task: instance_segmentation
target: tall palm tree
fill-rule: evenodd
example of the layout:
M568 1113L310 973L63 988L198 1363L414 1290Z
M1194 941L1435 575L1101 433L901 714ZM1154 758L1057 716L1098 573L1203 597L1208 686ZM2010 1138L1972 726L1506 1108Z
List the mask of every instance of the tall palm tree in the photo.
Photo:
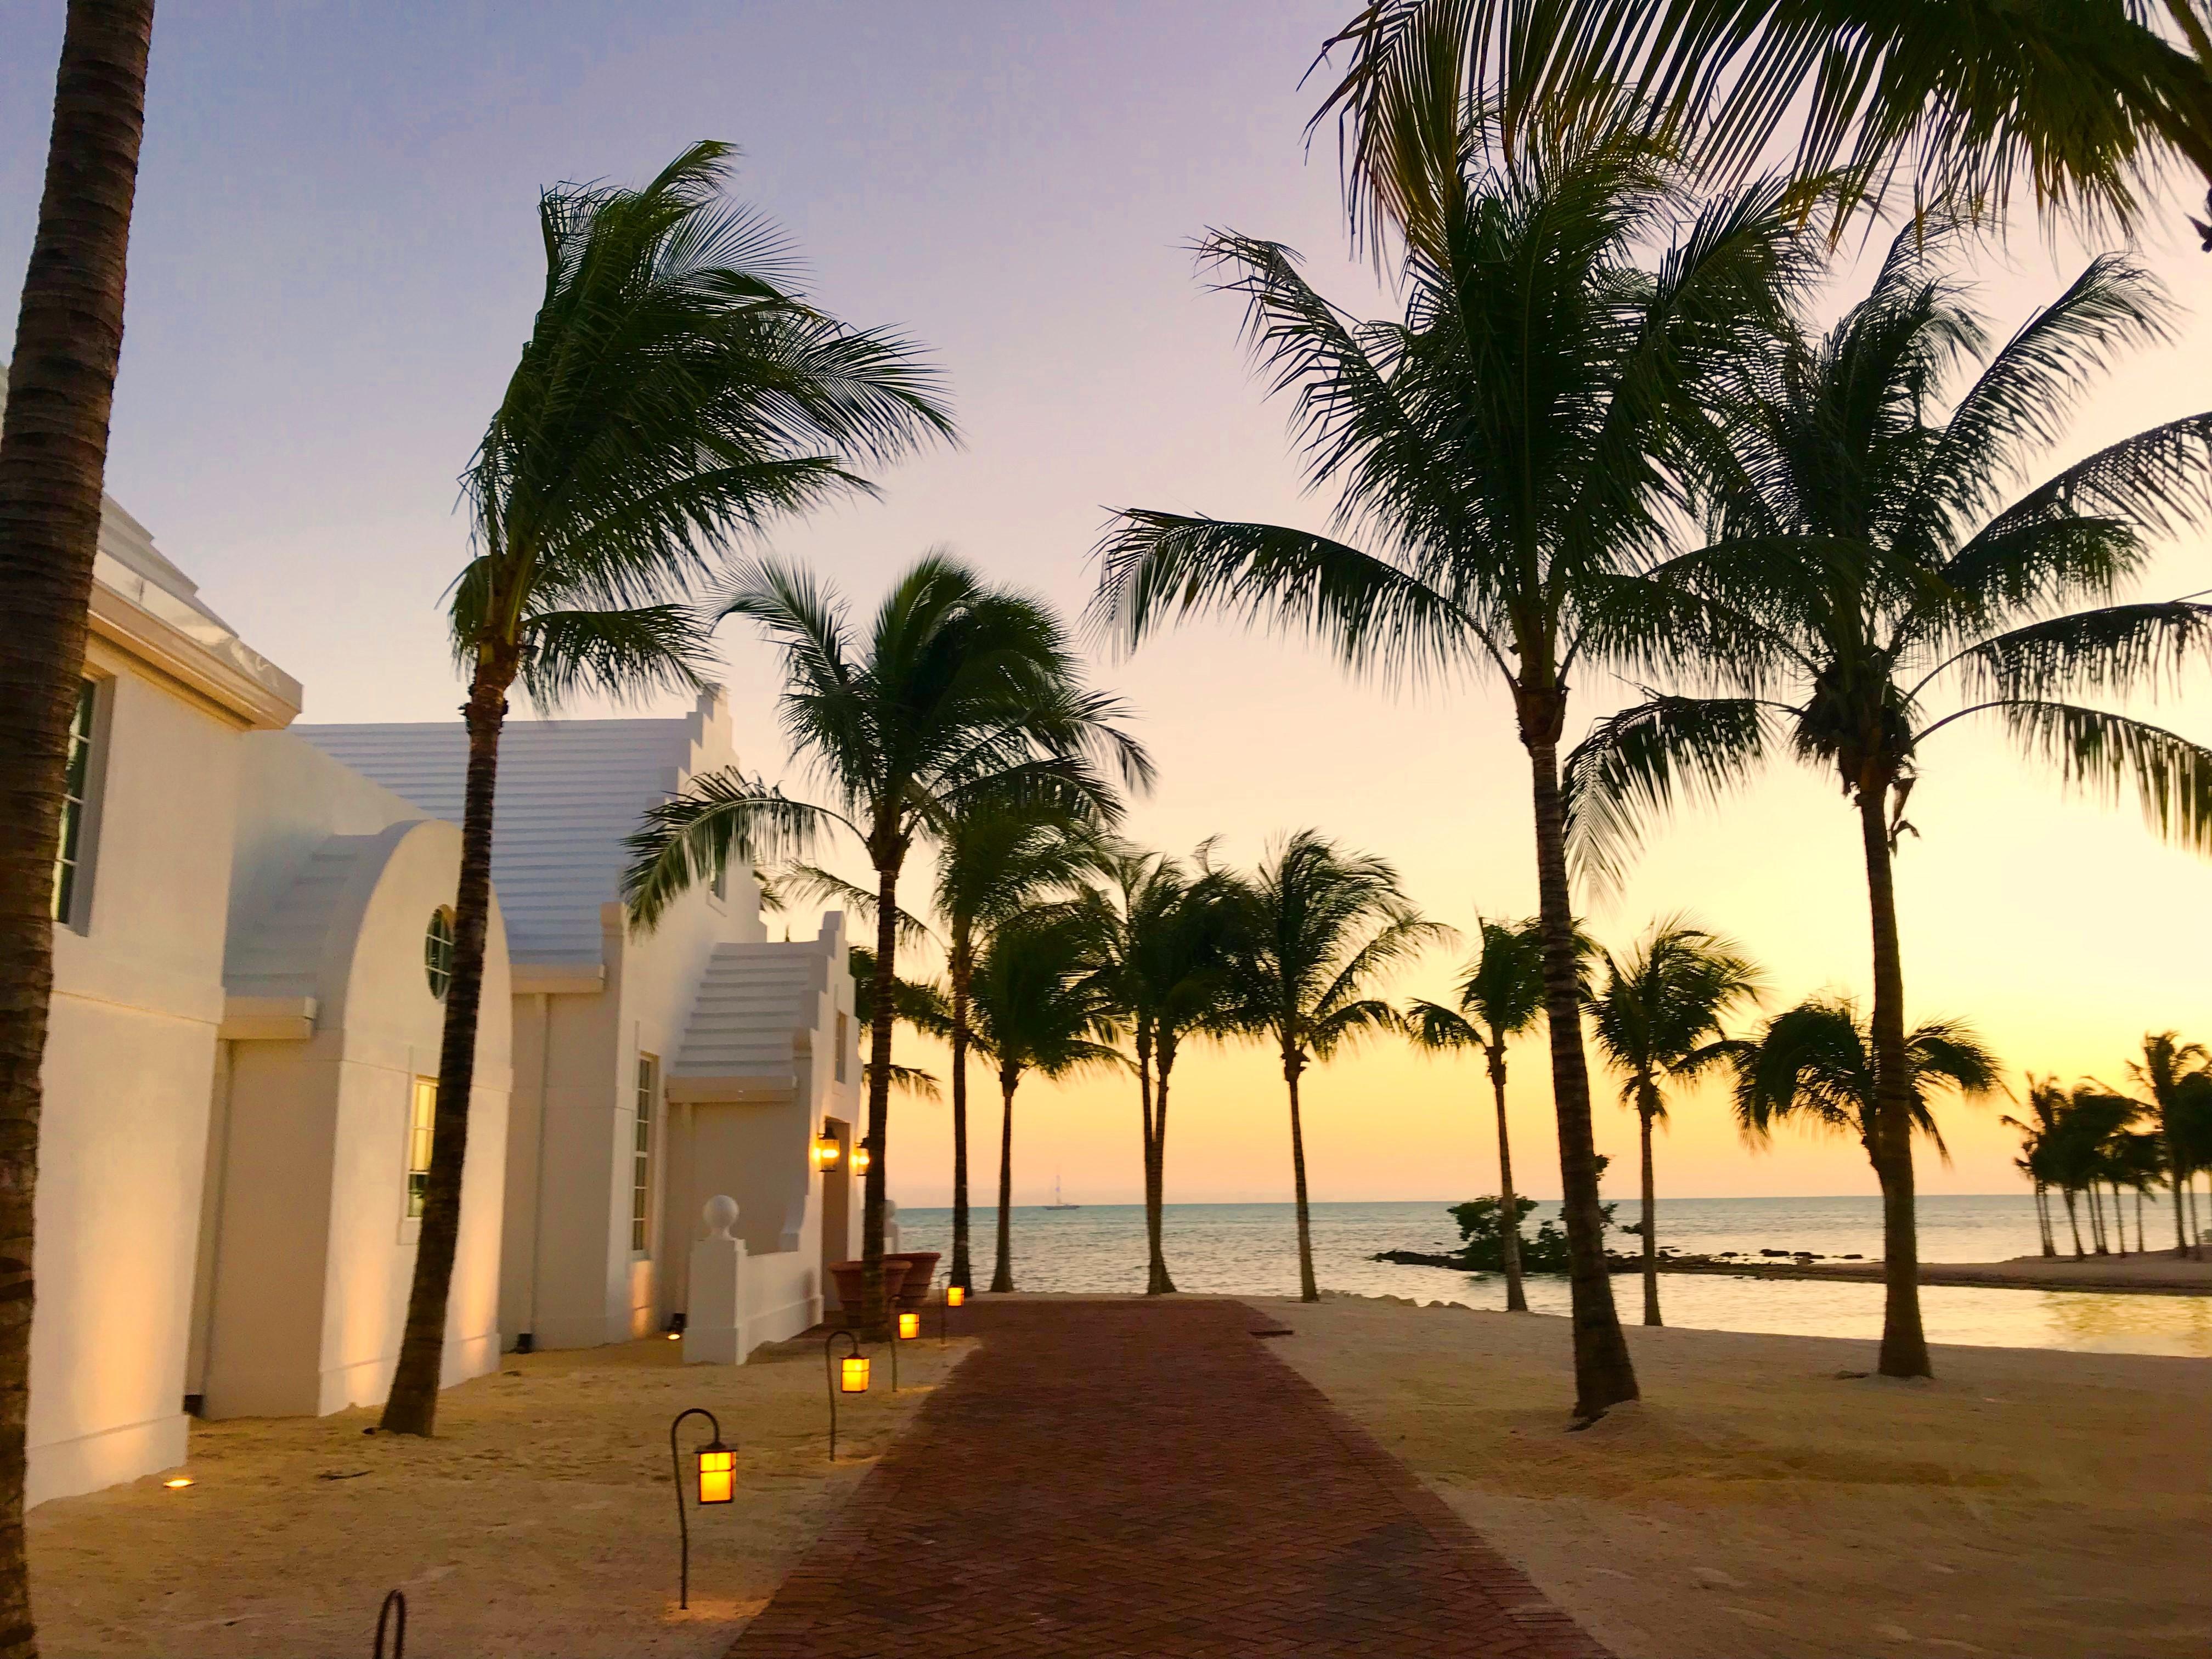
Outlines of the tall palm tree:
M1662 1325L1657 1286L1653 1127L1668 1116L1663 1084L1691 1081L1725 1058L1721 1022L1739 1004L1757 1000L1765 988L1759 970L1735 942L1676 917L1660 921L1624 963L1603 952L1604 981L1589 998L1594 1036L1601 1052L1623 1079L1622 1101L1638 1115L1641 1157L1644 1323Z
M13 1659L36 1652L21 1524L41 1079L52 985L55 872L72 720L79 699L114 386L123 335L126 256L143 132L154 0L70 0L65 14L46 174L0 412L0 613L8 618L7 647L0 654L0 1655Z
M747 565L723 612L754 622L784 658L781 723L796 758L810 765L828 794L827 805L804 804L733 769L693 780L680 796L648 811L624 883L633 919L648 927L677 896L733 860L757 861L806 851L817 835L842 829L861 845L876 875L876 985L872 994L864 1224L864 1334L884 1329L882 1271L899 877L916 842L933 838L972 800L1018 799L1080 801L1109 823L1121 810L1110 769L1130 787L1150 787L1151 764L1141 746L1119 727L1120 702L1086 688L1060 623L1038 601L994 585L943 553L930 553L897 580L856 642L843 605L802 568L771 559Z
M1403 118L1442 127L1435 145L1412 154L1390 199L1405 233L1403 319L1356 324L1310 287L1282 245L1221 233L1202 244L1203 262L1247 301L1247 332L1275 387L1292 392L1311 485L1337 492L1332 534L1137 508L1121 514L1103 540L1097 616L1131 647L1178 615L1220 611L1315 635L1354 670L1415 676L1493 671L1510 691L1530 771L1549 1032L1573 1296L1577 1406L1587 1419L1638 1392L1604 1259L1557 756L1575 674L1606 663L1646 667L1719 647L1711 613L1687 592L1644 581L1643 568L1663 550L1702 389L1778 322L1802 270L1800 228L1785 191L1765 186L1691 208L1682 173L1665 155L1627 136L1574 136L1501 154L1488 131L1418 107ZM1654 244L1668 250L1647 268L1638 255Z
M1416 1047L1435 1052L1462 1048L1480 1049L1484 1054L1493 1097L1498 1140L1504 1265L1507 1311L1527 1311L1520 1249L1517 1194L1513 1177L1506 1105L1507 1043L1532 1029L1546 1010L1541 931L1539 918L1505 921L1478 917L1479 951L1463 971L1455 1008L1425 1000L1412 1000L1406 1012L1407 1035Z
M2067 1103L2066 1093L2053 1077L2039 1078L2031 1073L2027 1077L2024 1108L2027 1118L2002 1114L1998 1121L2014 1129L2021 1137L2022 1151L2015 1164L2032 1181L2042 1255L2051 1258L2057 1254L2048 1199L2049 1188L2057 1183L2052 1150Z
M2045 1138L2046 1164L2067 1207L2076 1259L2085 1257L2078 1222L2076 1199L2086 1193L2089 1200L2093 1253L2100 1255L2110 1254L2099 1186L2112 1176L2114 1143L2143 1110L2141 1103L2117 1094L2094 1080L2084 1080L2068 1091L2051 1087L2056 1097L2055 1119Z
M519 683L542 709L586 689L622 697L698 684L709 661L708 631L684 599L714 568L716 549L777 519L869 488L854 465L888 459L951 430L932 371L896 337L849 329L805 304L787 285L787 251L772 227L721 200L730 147L695 144L641 191L568 184L544 192L538 209L547 265L541 308L502 400L463 477L474 553L451 590L453 647L471 677L463 842L429 1170L405 1332L382 1427L423 1435L433 1428L461 1198L489 904L498 749L511 690Z
M1732 1040L1721 1046L1735 1073L1734 1110L1744 1139L1756 1146L1767 1140L1776 1122L1797 1118L1820 1132L1849 1135L1859 1140L1879 1178L1883 1166L1875 1047L1870 1026L1849 998L1826 996L1809 1000L1769 1019L1755 1038ZM1906 1044L1910 1130L1931 1143L1947 1163L1950 1158L1930 1107L1933 1096L1948 1091L1976 1100L2000 1089L1998 1060L1971 1026L1955 1019L1927 1021L1908 1034Z
M932 982L912 980L895 973L891 983L894 1023L933 1037L946 1034L950 1025L949 1001L942 989ZM867 945L848 946L848 969L854 981L854 1020L860 1028L872 1030L877 978L875 951ZM939 1095L937 1079L924 1069L893 1063L887 1071L892 1089L931 1100ZM864 1082L869 1074L866 1064L863 1065Z
M2167 1131L2169 1168L2179 1184L2174 1198L2178 1207L2186 1207L2189 1219L2185 1229L2190 1257L2202 1260L2204 1234L2199 1230L2194 1179L2198 1172L2212 1169L2212 1090L2191 1089L2179 1100Z
M1370 0L1322 49L1349 48L1347 64L1314 122L1339 118L1350 207L1363 218L1373 213L1376 175L1395 172L1405 132L1389 115L1411 88L1445 85L1463 100L1499 105L1516 128L1612 108L1625 85L1656 129L1697 148L1725 173L1753 163L1778 136L1795 130L1799 169L1808 175L1844 170L1846 208L1875 199L1899 170L1911 174L1918 197L1951 196L1999 216L2024 189L2050 222L2131 224L2160 192L2160 173L2175 161L2212 184L2212 8L2203 0L2050 0L2030 5L2010 0ZM2212 227L2192 221L2211 252Z
M954 1153L952 1257L948 1283L971 1290L966 1061L972 1035L969 1001L979 951L1000 928L1030 909L1041 898L1074 889L1096 844L1095 827L1082 801L1018 797L1010 800L974 799L945 820L938 840L932 907L945 929Z
M1233 969L1240 895L1234 876L1210 866L1210 843L1198 848L1195 872L1166 855L1111 843L1100 848L1080 903L1092 973L1129 1034L1139 1086L1146 1215L1148 1296L1176 1291L1164 1255L1164 1214L1165 1147L1172 1074L1183 1043L1194 1037L1227 1036L1235 1024Z
M2187 1256L2192 1245L2184 1218L2183 1189L2189 1176L2186 1136L2180 1129L2186 1101L2212 1093L2212 1056L2201 1043L2183 1043L2175 1031L2145 1034L2141 1060L2128 1062L2127 1076L2155 1119L2166 1160L2166 1174L2174 1196L2176 1255Z
M1030 1073L1054 1081L1123 1063L1115 1044L1115 1012L1102 983L1087 972L1089 938L1081 919L1063 908L1010 921L994 930L976 958L970 987L972 1041L994 1064L1002 1103L994 1267L988 1291L994 1294L1013 1292L1011 1220L1013 1108L1018 1084Z
M1710 544L1679 557L1662 574L1736 615L1745 630L1726 672L1748 695L1716 698L1655 695L1601 723L1567 763L1579 858L1605 872L1680 791L1708 796L1746 780L1778 749L1821 769L1839 783L1858 817L1871 921L1875 1026L1885 1102L1876 1141L1885 1196L1886 1315L1880 1366L1886 1376L1929 1373L1917 1297L1912 1164L1907 1134L1905 992L1893 871L1908 799L1933 736L1963 721L1996 727L2070 783L2106 794L2131 781L2154 827L2168 838L2212 852L2212 750L2144 721L2069 699L2156 690L2183 662L2212 647L2212 607L2192 602L2108 604L2163 530L2212 517L2212 414L2188 416L2126 438L2015 496L2025 468L2055 441L2089 378L2129 346L2163 337L2165 306L2152 278L2121 258L2101 258L1993 355L1966 294L1941 268L1945 234L1925 227L1896 240L1869 293L1826 336L1778 335L1767 359L1748 368L1713 427L1704 504ZM1987 355L1987 363L1953 399L1955 366Z
M1392 866L1380 858L1346 851L1313 830L1291 834L1268 855L1241 896L1236 975L1239 1025L1275 1046L1288 1093L1302 1301L1319 1300L1312 1257L1299 1081L1309 1066L1326 1061L1366 1036L1400 1028L1396 1010L1374 993L1379 981L1436 941L1449 938L1449 929L1420 918Z

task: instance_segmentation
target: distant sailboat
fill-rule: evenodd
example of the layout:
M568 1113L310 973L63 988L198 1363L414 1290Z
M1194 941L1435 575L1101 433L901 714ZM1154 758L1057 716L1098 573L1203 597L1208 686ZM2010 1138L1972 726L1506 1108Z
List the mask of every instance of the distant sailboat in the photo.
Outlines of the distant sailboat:
M1080 1205L1066 1202L1062 1197L1060 1175L1056 1170L1054 1202L1042 1207L1050 1210L1075 1210L1080 1208Z

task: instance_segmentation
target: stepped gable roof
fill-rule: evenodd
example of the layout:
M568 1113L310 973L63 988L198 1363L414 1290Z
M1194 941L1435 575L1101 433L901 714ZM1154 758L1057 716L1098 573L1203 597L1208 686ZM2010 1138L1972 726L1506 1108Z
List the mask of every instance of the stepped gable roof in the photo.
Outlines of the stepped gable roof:
M691 775L734 763L726 702L719 690L704 693L691 714L673 719L514 720L506 726L501 744L492 875L505 918L512 960L530 964L597 964L602 955L601 906L616 900L628 858L623 844L647 808L674 794ZM466 731L457 723L297 726L294 732L334 758L439 817L458 823L462 815L466 758Z
M826 1018L823 999L835 997L833 975L846 963L844 917L835 911L824 914L816 939L799 941L720 944L715 947L697 988L696 1000L668 1079L674 1095L698 1098L719 1097L727 1087L739 1093L793 1089L797 1082L796 1056L811 1049Z

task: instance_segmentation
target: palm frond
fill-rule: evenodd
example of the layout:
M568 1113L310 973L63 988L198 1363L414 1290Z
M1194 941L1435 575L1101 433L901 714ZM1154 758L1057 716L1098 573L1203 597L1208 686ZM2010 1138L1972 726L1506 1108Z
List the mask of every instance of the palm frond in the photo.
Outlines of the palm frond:
M623 891L633 927L648 931L681 893L732 866L774 862L810 849L817 837L833 827L854 828L837 813L789 799L779 789L733 768L692 778L678 796L647 809L641 829L625 840L632 860L623 874Z
M521 635L520 680L538 709L550 713L578 692L590 690L626 702L659 692L702 690L714 665L711 627L690 606L670 605L596 611L562 611L531 617Z
M1486 1047L1483 1035L1461 1012L1426 1000L1410 1000L1402 1012L1401 1028L1415 1047L1432 1053Z
M785 863L775 872L775 881L779 894L785 902L839 906L873 929L879 909L877 892L848 880L817 865L796 861ZM915 949L934 942L936 938L926 924L901 908L893 921L897 943L902 949Z
M2200 853L2212 852L2212 750L2162 728L2113 713L2051 701L2021 699L1978 706L1961 714L1995 712L2028 754L2057 767L2063 782L2099 799L2113 800L2131 783L2147 823L2164 839Z
M1662 696L1600 720L1566 759L1562 787L1568 816L1569 855L1578 875L1601 888L1617 888L1650 826L1670 817L1680 799L1694 803L1716 801L1742 785L1765 760L1775 717L1772 706L1750 698L1697 699Z
M2175 601L2112 606L2057 617L1986 639L1962 654L1957 662L1973 693L2002 698L2049 698L2083 693L2100 695L2152 694L2176 684L2185 668L2212 653L2212 605Z

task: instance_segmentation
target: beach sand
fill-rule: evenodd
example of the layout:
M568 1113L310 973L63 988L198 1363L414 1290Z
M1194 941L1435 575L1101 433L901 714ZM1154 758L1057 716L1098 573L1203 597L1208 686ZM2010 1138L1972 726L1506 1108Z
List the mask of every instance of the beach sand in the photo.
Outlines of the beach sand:
M361 1659L386 1590L403 1587L410 1602L409 1652L484 1659L702 1659L720 1654L965 1345L927 1338L904 1345L901 1395L891 1399L888 1357L874 1349L873 1389L842 1407L838 1464L827 1462L824 1358L818 1340L758 1349L745 1367L682 1366L680 1345L657 1338L607 1348L505 1357L501 1370L446 1392L434 1440L363 1435L376 1413L356 1410L320 1419L243 1419L193 1425L188 1489L171 1492L156 1479L41 1505L27 1520L35 1606L47 1659L130 1655L138 1659ZM692 1511L691 1612L677 1612L678 1542L668 1452L669 1419L691 1404L708 1407L738 1446L738 1502ZM686 1451L707 1436L695 1418L681 1431Z
M1571 1433L1571 1333L1565 1319L1331 1296L1317 1305L1265 1302L1296 1334L1271 1344L1625 1659L1862 1659L1869 1655L2001 1655L2014 1659L2094 1659L2212 1653L2212 1360L1968 1347L1937 1348L1934 1382L1838 1376L1872 1368L1875 1345L1867 1341L1629 1327L1644 1401Z

